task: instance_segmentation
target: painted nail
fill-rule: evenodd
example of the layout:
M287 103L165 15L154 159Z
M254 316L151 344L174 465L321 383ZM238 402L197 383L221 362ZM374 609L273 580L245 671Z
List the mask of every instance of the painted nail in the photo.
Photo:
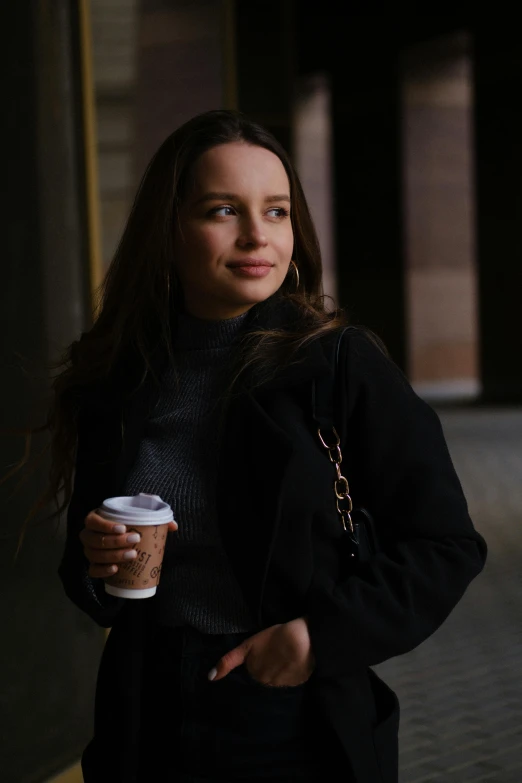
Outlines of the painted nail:
M128 560L136 558L137 554L136 550L130 550L123 553L123 559Z
M126 537L126 542L129 543L136 543L140 541L140 535L137 533L132 533Z
M113 525L112 531L116 534L121 534L126 532L126 526L122 525L115 525L114 527Z
M212 668L208 674L208 678L210 681L214 680L217 675L217 670L216 668Z

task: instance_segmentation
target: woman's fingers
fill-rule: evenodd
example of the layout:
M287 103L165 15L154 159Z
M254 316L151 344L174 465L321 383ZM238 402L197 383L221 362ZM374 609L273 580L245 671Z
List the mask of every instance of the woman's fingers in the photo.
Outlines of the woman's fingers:
M107 578L114 575L118 571L118 567L114 564L108 566L104 566L96 564L91 564L88 570L88 575L94 578Z
M208 674L208 680L218 680L223 678L232 670L243 663L251 647L251 639L249 638L237 647L228 652L220 659L216 665Z
M109 549L109 550L84 547L85 554L90 563L88 572L90 576L105 578L115 573L118 569L119 564L131 561L137 557L137 553L135 549L130 548L122 549Z
M86 516L84 524L86 529L89 530L104 534L122 534L126 532L126 526L123 524L108 520L101 516L96 511L92 511Z
M133 560L137 555L134 548L140 540L140 536L137 532L128 531L125 525L113 522L104 518L95 511L91 511L85 519L85 525L79 536L84 549L84 553L90 564L88 572L91 577L106 578L118 571L118 564ZM176 522L170 522L169 531L177 530Z
M104 534L86 529L80 533L80 538L85 548L98 549L103 551L128 548L134 545L140 541L140 535L135 532L125 533L121 535Z
M87 558L91 563L104 564L115 564L135 559L137 553L135 549L127 547L126 549L114 549L108 550L88 547L84 547L84 551Z
M251 677L262 684L279 687L295 687L307 681L312 674L314 663L306 618L298 618L287 623L271 626L250 637L237 647L225 654L208 674L209 680L220 680L237 666L244 663Z
M80 535L80 539L83 545L85 555L90 564L88 572L91 577L105 578L117 572L119 563L126 562L135 558L137 554L133 548L140 540L139 534L134 532L126 533L127 529L125 525L115 523L105 519L93 511L85 518L85 526Z

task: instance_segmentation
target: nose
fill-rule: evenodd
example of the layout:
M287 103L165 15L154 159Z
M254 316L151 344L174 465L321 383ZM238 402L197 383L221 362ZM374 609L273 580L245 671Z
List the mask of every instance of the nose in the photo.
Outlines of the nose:
M248 248L263 247L267 245L267 238L261 221L253 217L249 217L245 216L241 223L241 229L237 241L238 246L242 248Z

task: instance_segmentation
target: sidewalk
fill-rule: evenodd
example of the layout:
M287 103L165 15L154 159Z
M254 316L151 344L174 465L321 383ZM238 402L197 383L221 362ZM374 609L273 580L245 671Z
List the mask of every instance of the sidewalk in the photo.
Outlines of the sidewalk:
M485 570L470 587L463 600L435 635L413 652L379 666L376 670L398 693L402 708L401 731L401 783L522 783L522 410L464 409L439 413L453 459L467 497L472 519L488 543L489 555Z

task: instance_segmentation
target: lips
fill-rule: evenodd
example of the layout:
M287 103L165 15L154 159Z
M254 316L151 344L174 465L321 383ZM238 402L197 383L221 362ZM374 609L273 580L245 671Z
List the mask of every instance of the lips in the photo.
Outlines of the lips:
M266 267L270 268L274 265L270 262L263 259L247 259L243 260L231 261L226 265L231 268L258 267Z
M268 276L275 265L264 259L238 259L228 263L227 266L234 275L241 278L258 279L264 278Z

